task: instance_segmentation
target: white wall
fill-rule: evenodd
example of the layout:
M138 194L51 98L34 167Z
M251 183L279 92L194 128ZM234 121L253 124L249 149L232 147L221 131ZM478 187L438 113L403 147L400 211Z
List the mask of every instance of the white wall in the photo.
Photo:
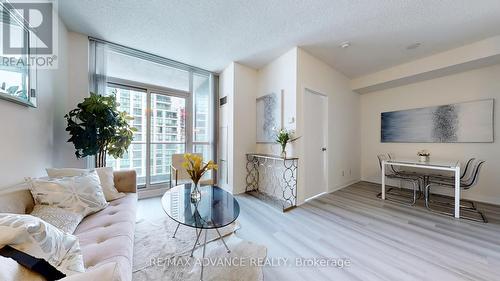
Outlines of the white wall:
M227 162L227 180L219 169L219 185L226 190L235 194L241 193L245 191L246 183L245 179L246 175L246 153L254 151L256 138L255 110L255 96L257 84L257 71L238 63L232 62L221 74L219 80L219 97L227 97L227 104L219 108L219 163Z
M283 93L283 110L284 128L292 130L296 130L296 107L297 85L297 56L298 48L294 48L279 57L262 68L258 70L258 85L255 99L256 98L272 93L279 94ZM257 144L256 152L274 154L279 155L281 152L281 147L277 144L272 145L266 144ZM295 154L294 149L294 143L292 143L287 146L287 155L292 156Z
M246 167L245 153L256 151L261 152L279 154L279 145L256 144L256 119L255 98L274 92L278 94L283 92L284 98L283 104L284 126L289 129L297 129L296 135L303 138L291 144L287 150L288 154L299 157L298 186L298 204L303 203L305 199L306 177L302 169L306 166L300 145L306 136L302 136L303 114L301 105L303 93L306 88L323 93L329 97L329 155L330 163L328 172L329 178L328 191L333 191L360 179L360 160L359 95L350 90L349 80L344 76L326 64L313 57L299 48L293 48L264 67L257 71L236 63L232 63L222 72L220 80L220 96L228 96L228 104L222 107L220 111L220 129L226 127L229 135L226 147L219 146L220 154L224 154L224 149L228 150L229 165L229 184L222 186L235 193L244 192L245 187Z
M436 158L464 160L471 157L476 157L486 160L486 164L482 172L478 186L463 193L463 197L475 200L500 204L500 174L497 169L500 165L500 143L498 138L500 129L500 109L498 102L500 95L500 65L479 69L408 85L367 94L361 96L362 180L380 183L380 173L376 155L380 153L391 152L397 155L413 157L418 150L427 149L432 153L431 157ZM420 144L406 143L380 143L380 112L399 110L483 99L495 98L497 102L495 106L495 143Z
M299 159L303 153L303 138L312 137L302 135L303 128L307 125L303 123L305 111L302 107L305 88L328 96L328 163L328 192L334 191L360 180L360 144L360 96L351 90L350 81L345 76L328 65L299 48L298 53L297 102L297 134L303 137L297 141ZM298 202L302 203L304 199L304 188L307 188L307 175L302 172L304 165L311 165L299 160L299 179Z
M446 76L470 70L494 65L500 63L500 36L495 36L470 44L435 54L398 65L373 73L356 78L351 81L351 85L353 90L359 93L367 93L391 88L434 78Z
M86 168L86 159L78 159L76 158L73 144L67 142L69 135L65 130L67 124L63 116L75 107L78 103L82 102L85 97L89 96L89 83L88 79L89 71L89 44L88 37L82 34L73 32L68 32L67 37L67 61L68 68L67 73L67 79L59 79L59 82L67 87L62 95L57 97L54 118L54 143L56 148L54 151L54 167L65 167Z
M233 168L234 129L233 121L234 95L234 63L231 63L223 70L219 77L219 98L227 97L227 103L219 108L219 128L218 159L219 165L223 165L218 173L218 183L220 187L230 192L233 192Z
M233 159L234 163L233 180L233 193L236 194L245 192L246 186L246 165L247 161L246 154L255 151L256 141L256 107L257 71L238 63L234 63L234 110L233 114L234 140L234 151Z
M54 141L54 122L57 110L57 100L67 95L68 83L68 56L67 51L68 33L64 24L59 20L58 33L59 52L58 57L58 69L52 70L39 70L37 74L37 84L38 108L29 108L5 101L0 99L0 117L1 122L0 129L2 136L0 140L0 188L9 186L23 181L24 177L30 177L45 176L45 167L53 167L54 152L57 148Z

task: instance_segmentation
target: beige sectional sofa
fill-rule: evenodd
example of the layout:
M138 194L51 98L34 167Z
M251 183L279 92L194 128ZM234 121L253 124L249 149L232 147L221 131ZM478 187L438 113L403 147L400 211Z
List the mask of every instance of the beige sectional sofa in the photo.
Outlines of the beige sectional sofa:
M101 211L84 218L77 228L74 234L78 237L87 272L75 275L62 279L75 280L113 280L132 281L132 260L137 201L136 186L136 171L116 171L114 175L115 186L118 191L126 193L125 197L109 202L109 206ZM31 194L25 185L0 191L0 213L7 213L30 214L34 204Z

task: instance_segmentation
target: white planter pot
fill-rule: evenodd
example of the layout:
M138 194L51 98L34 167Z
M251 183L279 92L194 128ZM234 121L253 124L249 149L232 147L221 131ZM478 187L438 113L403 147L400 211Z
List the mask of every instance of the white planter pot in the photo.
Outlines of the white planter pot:
M419 156L419 161L422 162L428 162L430 157L428 156Z

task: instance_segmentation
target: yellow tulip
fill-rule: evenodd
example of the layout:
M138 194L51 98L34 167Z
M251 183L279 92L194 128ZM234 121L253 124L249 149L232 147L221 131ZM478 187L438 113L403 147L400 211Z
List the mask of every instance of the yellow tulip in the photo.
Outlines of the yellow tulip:
M198 182L205 173L210 170L217 170L218 166L215 162L211 160L207 163L203 165L203 157L199 155L187 153L184 156L185 162L182 163L182 165L187 171L193 181Z
M201 168L202 158L200 157L196 157L194 160L194 165L195 169L199 170Z

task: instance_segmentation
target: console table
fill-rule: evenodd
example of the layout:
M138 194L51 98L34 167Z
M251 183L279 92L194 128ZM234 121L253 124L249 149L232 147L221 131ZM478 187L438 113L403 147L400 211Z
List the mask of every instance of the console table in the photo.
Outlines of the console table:
M296 207L297 201L297 180L298 158L291 157L287 158L268 154L251 153L246 154L247 160L246 171L247 169L246 184L246 188L245 192L280 208L284 212Z

